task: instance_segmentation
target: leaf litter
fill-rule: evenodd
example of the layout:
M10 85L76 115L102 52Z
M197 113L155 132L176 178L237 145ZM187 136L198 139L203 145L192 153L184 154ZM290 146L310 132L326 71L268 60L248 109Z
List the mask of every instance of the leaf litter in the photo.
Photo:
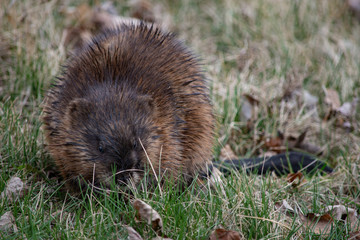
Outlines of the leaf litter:
M227 230L221 227L216 229L210 234L209 239L210 240L241 240L245 239L245 238L241 236L239 232L234 231L230 230Z
M1 193L0 198L5 198L12 202L22 197L26 194L28 186L27 188L26 184L18 177L13 176L15 177L10 178L6 185L5 190Z

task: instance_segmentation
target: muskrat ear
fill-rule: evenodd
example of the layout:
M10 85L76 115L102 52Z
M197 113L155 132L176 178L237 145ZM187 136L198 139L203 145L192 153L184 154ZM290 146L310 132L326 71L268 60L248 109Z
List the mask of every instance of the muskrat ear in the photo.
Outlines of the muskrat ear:
M89 106L91 105L90 104L86 99L82 98L77 98L73 100L69 103L69 104L66 111L66 117L69 121L71 125L81 122L89 115L90 111Z

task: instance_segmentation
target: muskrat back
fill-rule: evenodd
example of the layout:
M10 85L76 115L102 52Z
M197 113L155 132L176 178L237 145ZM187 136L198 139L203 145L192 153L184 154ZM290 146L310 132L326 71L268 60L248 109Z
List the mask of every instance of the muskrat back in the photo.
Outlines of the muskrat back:
M127 183L130 178L137 180L150 161L156 173L183 179L190 183L197 173L204 170L211 159L214 134L214 121L207 83L202 73L197 60L189 49L172 34L166 33L152 25L141 23L139 24L122 25L115 29L108 30L96 38L86 47L70 58L57 81L48 92L44 102L43 115L45 138L49 151L62 175L71 187L75 187L79 178L91 183L107 186L115 173L116 179L120 184Z

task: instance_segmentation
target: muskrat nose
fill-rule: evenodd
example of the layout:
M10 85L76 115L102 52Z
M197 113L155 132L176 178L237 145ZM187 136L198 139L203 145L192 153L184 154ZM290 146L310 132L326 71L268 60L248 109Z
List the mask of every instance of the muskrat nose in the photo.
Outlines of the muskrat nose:
M129 182L130 176L130 172L127 172L126 170L122 170L118 172L117 172L115 176L115 180L117 184L122 185L127 185Z

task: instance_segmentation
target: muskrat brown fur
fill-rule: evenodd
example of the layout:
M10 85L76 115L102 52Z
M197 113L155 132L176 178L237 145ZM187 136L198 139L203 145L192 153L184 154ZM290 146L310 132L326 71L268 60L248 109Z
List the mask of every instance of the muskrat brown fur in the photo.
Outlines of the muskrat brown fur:
M134 172L142 173L150 161L156 174L181 178L190 183L197 173L204 170L211 159L214 133L214 121L207 83L196 58L183 43L175 38L173 34L167 33L152 25L141 23L139 24L124 24L115 29L108 30L97 37L90 44L68 60L61 75L49 91L44 101L43 118L45 137L48 149L64 179L74 188L79 178L96 185L108 186L115 174L118 183L126 183L131 177L135 177Z

